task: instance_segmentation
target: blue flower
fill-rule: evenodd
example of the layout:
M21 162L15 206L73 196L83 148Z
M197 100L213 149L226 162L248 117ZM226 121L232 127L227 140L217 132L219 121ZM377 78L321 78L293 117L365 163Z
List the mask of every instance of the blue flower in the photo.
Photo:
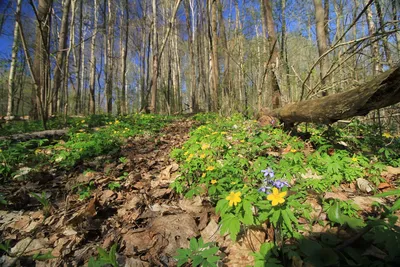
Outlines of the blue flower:
M289 187L289 184L285 181L281 180L277 180L275 181L274 181L272 185L274 186L272 187L275 187L279 189L281 189L285 186Z
M263 170L260 171L263 173L264 173L264 177L268 177L269 176L271 178L275 177L274 176L274 171L270 168L268 167L267 169Z
M272 192L270 191L272 188L273 187L266 186L262 186L257 190L260 192L268 194Z

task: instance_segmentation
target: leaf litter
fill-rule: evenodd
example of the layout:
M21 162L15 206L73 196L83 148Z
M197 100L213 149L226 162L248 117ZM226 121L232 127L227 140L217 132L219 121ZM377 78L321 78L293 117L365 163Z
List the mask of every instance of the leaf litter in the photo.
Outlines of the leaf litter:
M176 266L174 257L178 248L189 248L189 239L201 236L205 242L217 242L222 251L223 265L228 266L247 266L255 263L251 253L257 251L266 240L272 239L274 235L267 226L260 228L254 227L241 232L237 242L232 241L227 233L221 236L218 222L219 218L207 199L200 196L190 199L180 198L168 187L178 176L179 165L168 157L172 149L181 146L189 137L189 132L195 123L190 120L177 120L168 125L157 135L147 135L130 137L121 149L119 156L127 159L120 163L117 158L104 155L83 163L66 174L55 173L52 182L45 183L16 180L0 190L11 202L11 210L0 210L0 237L4 240L11 240L9 254L0 254L0 266L16 264L23 266L81 266L87 264L90 258L97 255L97 246L107 250L114 244L118 244L117 257L121 266ZM356 189L367 193L374 188L360 179L356 183L348 184L349 188L325 193L324 199L352 200L367 212L372 212L371 206L375 202L383 203L383 199L360 195L354 196ZM301 231L305 236L310 232L317 234L329 230L319 197L310 194L308 201L312 208L311 217L314 221L324 221L323 225L317 223L311 226L311 231ZM38 202L28 192L44 192L50 197L52 208L50 216L45 217ZM389 168L381 175L389 181L379 186L384 189L390 187L389 183L400 175L399 168ZM44 262L32 262L31 257L37 253L44 254L50 251L55 258ZM303 179L322 179L322 177L309 170ZM371 247L368 253L382 257L386 256L376 248ZM348 234L331 227L329 231L344 235ZM87 197L81 197L80 192L87 190L91 194ZM288 153L291 147L286 147L279 155ZM309 224L307 220L299 220L305 227ZM120 185L113 190L109 184Z

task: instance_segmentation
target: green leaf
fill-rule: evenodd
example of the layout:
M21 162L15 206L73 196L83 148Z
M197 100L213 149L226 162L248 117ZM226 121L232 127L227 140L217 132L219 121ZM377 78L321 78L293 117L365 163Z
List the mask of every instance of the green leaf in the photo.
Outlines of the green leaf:
M322 247L318 242L307 239L303 239L302 241L301 239L300 251L305 254L305 255L310 257L311 256L318 253L322 248Z
M293 232L292 223L287 213L287 210L282 210L281 213L283 220L285 224L290 232Z
M214 247L210 248L201 252L200 255L205 258L206 258L213 255L218 252L219 248L217 247Z
M215 263L219 261L220 259L220 257L218 256L212 255L214 256L211 256L207 257L207 261L211 263Z
M344 221L344 223L348 224L349 227L356 230L356 229L361 228L365 226L365 222L361 219L347 216L348 215L342 215L342 217Z
M192 266L197 266L202 265L200 264L204 261L203 257L202 257L198 255L193 257Z
M97 247L98 252L101 258L106 259L110 258L109 257L108 253L107 252L107 251L100 247Z
M324 264L324 266L337 266L339 262L339 258L337 254L335 253L333 249L329 248L322 248L319 255L321 260Z
M33 258L34 260L43 261L56 258L56 257L52 255L51 251L49 251L45 254L41 254L39 253L34 255Z
M344 223L343 215L342 214L340 210L340 206L338 202L336 200L335 203L329 208L328 212L328 216L329 220L333 222L338 223L341 225L345 224Z
M238 218L235 215L231 214L227 214L223 216L221 222L221 232L222 236L227 230L230 234L232 240L236 240L237 234L239 233L240 229L240 222Z
M395 196L400 196L400 189L397 189L389 191L374 195L374 197L380 197Z
M190 241L190 249L193 251L197 251L199 247L197 241L197 239L195 238L191 238Z
M274 226L275 228L277 225L278 221L280 218L281 213L281 209L274 209L274 211L273 212L270 220L271 222Z
M390 209L391 212L394 212L400 209L400 197L399 200L398 198Z

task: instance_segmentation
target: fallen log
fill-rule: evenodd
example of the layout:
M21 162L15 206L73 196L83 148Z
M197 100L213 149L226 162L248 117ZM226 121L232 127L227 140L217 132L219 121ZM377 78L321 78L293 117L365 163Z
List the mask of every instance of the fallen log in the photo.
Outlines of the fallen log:
M379 75L367 82L354 89L345 92L334 94L316 99L308 100L289 104L275 110L261 109L259 117L274 117L287 124L292 124L296 122L310 122L328 124L344 119L350 118L356 116L364 116L373 110L383 108L400 102L400 64L398 66Z
M61 129L59 130L50 130L35 132L26 133L22 134L16 134L8 136L2 136L0 137L0 141L8 140L17 141L27 141L33 139L41 139L45 138L52 139L59 138L67 134L68 130L69 129Z

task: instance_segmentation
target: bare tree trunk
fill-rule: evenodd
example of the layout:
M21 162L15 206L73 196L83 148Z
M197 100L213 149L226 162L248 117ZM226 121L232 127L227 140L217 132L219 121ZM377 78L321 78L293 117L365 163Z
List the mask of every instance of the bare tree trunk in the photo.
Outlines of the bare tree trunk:
M79 44L75 51L77 51L77 56L75 56L76 78L77 76L77 88L75 98L75 115L80 114L81 110L81 95L82 85L81 80L82 82L83 77L81 74L83 51L83 0L80 0L79 15Z
M156 113L157 109L157 90L158 68L159 61L158 54L158 48L157 27L157 9L156 0L152 0L153 22L153 40L152 51L153 55L152 70L152 79L151 96L151 100L150 107L149 108L152 113Z
M316 24L317 40L319 55L320 56L324 54L327 50L328 49L327 38L325 28L325 20L324 9L323 9L321 0L314 0L315 12ZM320 76L322 88L325 85L326 77L325 77L327 73L328 69L328 62L326 57L323 57L320 61ZM322 91L322 96L326 96L328 94L326 90Z
M400 19L400 2L397 0L392 0L393 14L394 14L393 19L395 21ZM395 29L397 29L395 36L396 38L396 44L398 57L400 57L400 25L395 23Z
M265 9L265 18L267 27L268 35L268 41L270 52L270 58L266 64L267 73L269 73L268 82L268 90L272 97L272 106L274 109L281 106L281 95L280 90L277 79L277 75L279 64L279 52L277 40L277 35L275 31L275 25L272 14L272 8L270 0L264 0L263 2Z
M389 67L393 67L393 62L392 62L390 50L388 44L388 36L384 36L382 40L385 54L386 63ZM380 3L379 0L376 0L374 1L377 13L378 18L379 26L382 32L385 33L384 17L383 16Z
M68 29L68 20L71 3L71 0L65 0L63 6L63 13L61 23L61 27L59 35L58 51L57 52L56 64L54 72L53 84L53 88L52 93L53 94L52 113L58 112L60 109L60 90L62 78L62 72L65 67L64 65L66 54L67 41Z
M220 0L216 0L218 16L218 23L220 32L221 40L221 44L223 49L224 61L224 68L222 84L222 108L225 113L229 113L229 108L231 103L230 98L233 97L231 89L230 72L230 62L229 53L226 34L225 24L223 16L223 6Z
M375 75L383 72L381 57L379 51L379 47L377 42L373 42L371 45L371 52L373 59L373 75ZM366 16L368 28L369 35L371 36L376 32L375 23L374 25L372 10L368 8L365 14ZM364 1L366 5L368 4L369 0Z
M8 94L7 115L7 119L10 120L12 115L13 115L13 100L15 89L15 76L16 64L18 49L19 27L17 20L14 27L14 38L12 48L12 53L10 69L9 77L8 82ZM21 4L21 0L18 0L17 5L16 12L16 16L19 17L20 16Z
M285 13L286 7L286 0L281 0L281 9L282 15L281 13L282 21L282 30L281 43L281 47L280 51L284 69L286 73L285 77L287 90L288 94L288 101L291 102L292 100L292 95L290 85L290 72L287 54L286 33L286 11Z
M89 100L89 113L91 114L95 114L95 97L96 69L96 58L95 53L96 43L98 28L98 1L94 0L94 26L93 35L91 41L91 62L90 83L90 87L89 91L90 95Z
M114 42L114 1L110 0L108 0L108 19L107 24L108 22L107 28L108 26L107 39L107 62L106 66L109 66L106 69L107 74L106 89L107 109L107 113L110 114L112 113L113 83L113 73L114 65L113 67L114 62L113 58Z
M128 109L127 105L125 88L126 86L126 67L128 43L129 31L129 11L128 0L125 0L125 4L124 9L126 10L126 14L125 19L126 17L125 26L125 37L124 42L122 46L122 50L121 55L122 53L121 68L121 76L122 74L121 81L122 85L121 92L121 100L122 104L121 109L123 115L127 114ZM121 34L121 41L122 39L122 32Z
M218 45L217 22L217 15L218 7L216 1L212 1L210 10L211 14L211 29L210 40L212 55L211 54L212 74L212 79L213 83L211 96L212 96L212 103L211 107L213 112L217 112L219 108L219 73L218 50Z
M195 25L194 24L193 15L192 13L192 18L191 20L190 13L190 7L192 7L193 6L190 0L185 0L184 3L186 18L186 23L188 35L188 47L189 53L190 75L190 83L188 95L189 104L189 112L196 112L198 108L197 99L194 92L195 88L195 83L196 79L195 75L195 65L194 50L193 48L195 39L194 37L194 33L191 26Z
M38 103L38 107L43 123L43 125L46 129L47 117L48 119L47 100L46 102L47 97L46 92L48 92L47 83L47 72L49 64L49 33L51 13L52 0L39 0L38 10L34 10L37 17L38 23L36 28L35 47L35 54L33 66L33 71L37 82L36 99L36 103ZM33 8L34 6L32 0L30 3Z

